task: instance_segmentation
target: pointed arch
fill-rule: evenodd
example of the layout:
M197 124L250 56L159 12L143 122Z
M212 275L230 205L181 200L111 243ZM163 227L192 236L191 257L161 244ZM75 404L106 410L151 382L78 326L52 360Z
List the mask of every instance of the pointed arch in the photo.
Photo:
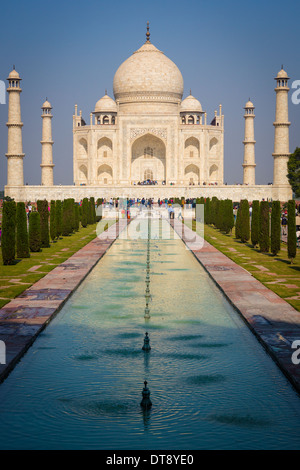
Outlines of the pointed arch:
M106 164L104 164L98 167L97 176L98 182L101 184L112 184L113 180L113 171L111 166Z
M210 152L213 151L215 152L217 148L218 140L216 137L214 137L210 140L209 147Z
M186 139L184 147L184 157L187 158L199 158L200 156L200 143L198 139L194 137L188 137L190 138Z
M87 184L88 180L88 171L86 165L82 164L79 168L79 178L80 184Z
M102 137L102 138L98 140L97 147L97 155L98 159L107 158L112 158L113 154L113 144L111 140L107 137Z
M87 158L88 154L88 144L86 139L84 138L80 138L78 148L79 158Z
M215 164L214 164L210 167L209 172L209 176L210 182L217 182L218 180L218 176L219 170L217 165Z
M198 166L194 164L190 164L185 167L185 180L186 184L198 184L200 180L200 170Z
M144 181L146 170L150 175L152 171L153 180L163 182L166 178L166 146L162 139L153 134L148 133L139 137L133 142L131 150L131 180L134 182Z

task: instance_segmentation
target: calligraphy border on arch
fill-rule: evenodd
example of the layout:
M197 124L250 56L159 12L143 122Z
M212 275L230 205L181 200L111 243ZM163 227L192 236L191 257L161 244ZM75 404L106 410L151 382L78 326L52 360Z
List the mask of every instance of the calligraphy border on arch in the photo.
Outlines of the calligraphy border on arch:
M130 139L131 141L135 139L140 136L144 135L148 133L154 134L162 139L166 142L167 140L167 129L165 128L135 128L130 130Z

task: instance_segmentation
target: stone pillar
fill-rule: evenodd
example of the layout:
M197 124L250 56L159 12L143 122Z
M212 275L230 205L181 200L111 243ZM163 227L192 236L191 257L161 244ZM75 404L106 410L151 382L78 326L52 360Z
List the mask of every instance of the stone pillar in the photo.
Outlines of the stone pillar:
M287 166L290 154L289 149L289 129L290 123L288 119L288 94L289 90L288 83L289 78L287 74L282 68L275 79L277 83L275 90L276 94L276 113L274 125L275 129L274 148L273 159L274 157L274 172L273 185L283 185L290 189L289 182L287 176L288 171Z
M51 121L53 117L51 113L52 107L47 98L42 107L42 118L43 122L42 129L42 138L41 142L42 146L42 160L41 167L42 171L41 180L41 184L44 186L53 186L53 170L54 166L53 161L53 151L52 147L54 142L52 140L52 125Z
M254 111L255 108L252 102L250 100L246 103L244 116L245 120L245 140L243 141L244 147L243 177L243 184L248 185L255 185L255 166L256 168L255 159L255 145L256 141L254 139L254 120L255 116Z
M21 79L17 71L13 69L8 78L9 85L7 90L9 94L8 117L7 128L8 126L8 150L6 155L7 159L7 186L24 186L23 165L23 159L25 155L22 148L22 130L23 124L21 121L21 117L20 94L22 91L20 87L20 83Z

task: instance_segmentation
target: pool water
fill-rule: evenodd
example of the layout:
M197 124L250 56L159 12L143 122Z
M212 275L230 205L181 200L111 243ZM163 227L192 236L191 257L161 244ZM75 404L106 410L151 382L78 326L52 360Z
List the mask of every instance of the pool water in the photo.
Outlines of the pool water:
M144 320L147 240L117 240L47 328L39 337L8 378L0 387L0 449L7 449L209 449L300 449L300 399L288 381L265 351L180 239L175 236L172 240L151 240L151 285L150 320ZM146 413L140 406L144 379L148 381L153 407ZM150 337L151 353L142 352L144 335L147 330ZM163 231L169 230L168 222L163 222Z

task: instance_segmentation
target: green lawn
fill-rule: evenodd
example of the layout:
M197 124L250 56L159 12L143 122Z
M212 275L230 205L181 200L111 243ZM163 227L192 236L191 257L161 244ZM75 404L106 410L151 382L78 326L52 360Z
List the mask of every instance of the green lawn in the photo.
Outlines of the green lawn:
M287 257L287 249L286 244L282 243L281 250L278 255L274 256L271 254L260 253L258 249L254 249L250 243L243 244L233 236L227 235L223 233L211 226L205 225L205 240L227 256L228 257L251 273L258 280L289 303L300 312L300 250L297 248L297 256L292 265ZM187 225L191 228L191 222L186 221Z
M60 238L57 242L51 243L50 248L43 248L41 252L37 253L31 253L31 257L27 259L16 260L15 264L10 266L4 266L2 262L2 256L0 248L0 308L6 304L44 276L58 265L66 260L96 237L96 225L91 225L85 228L82 228L71 236ZM108 220L108 226L112 225L114 221Z

